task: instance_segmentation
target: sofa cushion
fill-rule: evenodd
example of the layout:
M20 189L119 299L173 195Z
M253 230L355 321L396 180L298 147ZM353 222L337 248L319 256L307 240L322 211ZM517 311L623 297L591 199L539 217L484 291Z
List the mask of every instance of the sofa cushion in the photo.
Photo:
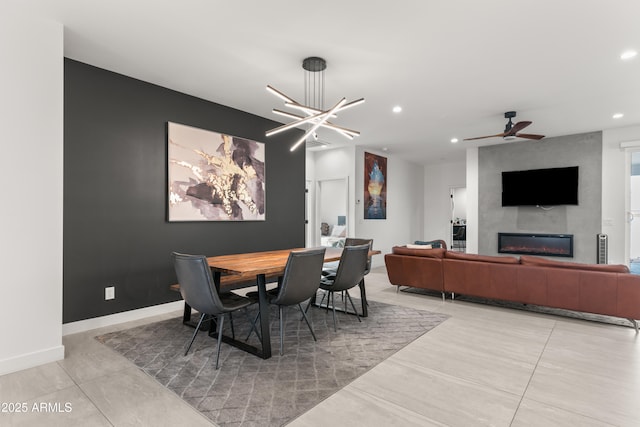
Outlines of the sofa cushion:
M445 252L445 258L450 259L469 261L488 262L492 263L509 264L518 264L519 262L518 258L510 256L491 256L487 255L469 254L460 252L450 251Z
M445 249L439 248L430 248L432 249L422 248L418 249L414 248L409 248L405 246L394 246L392 249L393 254L400 255L417 256L421 257L438 258L444 258Z
M416 240L414 243L414 245L430 245L432 249L433 248L441 248L442 246L442 241L440 240L424 241Z
M626 265L614 264L588 264L551 260L545 258L523 255L520 259L520 263L524 265L539 266L554 267L572 269L607 272L625 273L629 273L629 269Z

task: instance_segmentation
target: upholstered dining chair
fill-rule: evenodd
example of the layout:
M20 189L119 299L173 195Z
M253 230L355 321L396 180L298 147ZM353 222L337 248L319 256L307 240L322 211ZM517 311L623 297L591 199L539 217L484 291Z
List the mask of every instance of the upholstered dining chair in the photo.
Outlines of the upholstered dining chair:
M217 291L206 257L202 255L192 255L173 252L172 259L183 299L192 308L200 312L201 316L194 333L185 350L185 356L189 351L206 316L216 316L218 325L216 360L216 370L219 366L219 359L225 315L233 312L247 307L254 302L250 299L230 292L222 294ZM231 327L233 331L233 322L231 318Z
M355 246L359 245L368 244L369 246L369 250L372 250L373 243L373 239L357 238L349 237L345 239L344 246ZM337 267L338 263L332 263L323 265L323 276L335 276L337 271ZM367 259L367 264L364 275L366 276L370 272L371 268L371 263L372 261L369 255ZM364 277L359 285L364 286ZM344 298L344 295L341 296ZM323 298L324 301L324 295Z
M335 292L344 292L353 309L358 321L361 321L348 290L356 286L362 282L367 266L368 255L370 244L366 244L353 246L345 246L342 253L335 275L323 275L320 284L319 288L327 291L327 310L332 303L334 327L337 332L337 324L335 310ZM310 306L309 302L305 310Z
M272 289L267 292L270 304L277 305L279 309L280 355L283 355L284 343L284 307L296 305L302 313L314 340L317 341L314 331L305 312L302 308L301 303L312 298L319 288L323 262L326 248L322 247L296 251L292 251L289 255L283 275L277 288ZM254 291L246 294L250 299L257 301L258 293ZM259 312L254 320L249 335L255 329L254 326L259 316Z
M369 251L372 250L373 244L373 239L355 238L345 238L345 246L356 246L365 244L369 244ZM372 261L370 255L367 258L367 263L364 274L365 275L369 274L371 267L371 263Z
M344 242L344 246L355 246L359 245L368 244L369 246L369 250L372 250L373 243L373 239L347 237ZM337 262L333 262L331 263L327 263L323 268L323 275L335 275L337 268ZM366 270L365 271L365 275L369 273L371 269L371 257L368 257Z

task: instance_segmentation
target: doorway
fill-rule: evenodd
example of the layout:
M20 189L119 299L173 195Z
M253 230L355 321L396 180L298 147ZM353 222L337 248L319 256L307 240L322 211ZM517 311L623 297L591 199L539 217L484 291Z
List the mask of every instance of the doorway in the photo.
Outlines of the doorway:
M348 178L343 178L321 180L317 181L316 200L316 216L315 239L316 245L338 247L343 247L345 239L348 234L348 220L347 216L348 208Z
M631 155L629 206L629 213L628 217L630 234L629 239L630 245L629 249L630 261L630 271L635 274L640 274L640 151L633 151Z
M466 236L467 200L467 196L466 187L450 187L451 213L450 242L450 248L455 251L466 252Z

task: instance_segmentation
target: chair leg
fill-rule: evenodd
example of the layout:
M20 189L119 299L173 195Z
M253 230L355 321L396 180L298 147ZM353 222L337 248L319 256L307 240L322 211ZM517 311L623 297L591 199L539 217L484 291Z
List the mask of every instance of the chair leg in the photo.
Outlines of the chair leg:
M324 300L327 296L327 292L326 290L323 294L323 296L319 304L320 308ZM327 308L328 310L329 299L327 298Z
M192 345L195 339L201 325L206 315L203 313L201 313L200 319L196 327L193 335L188 345L184 354L186 356Z
M305 313L308 312L309 306L310 308L311 303L314 298L312 298L314 297L310 298L304 310ZM327 292L325 292L324 291L323 296L318 306L319 308L322 304L322 302L323 302ZM302 318L299 320L302 321Z
M223 313L218 316L219 318L219 327L218 338L217 349L216 362L215 369L217 370L219 366L219 358L221 346L224 321L225 316L224 313Z
M333 302L334 300L333 292L331 291L325 291L325 294L323 295L323 299L321 300L321 304L324 300L325 295L327 297L326 311L328 312L331 298L333 298Z
M310 298L304 310L305 314L307 312L311 304L312 298ZM299 320L302 321L302 318Z
M349 301L359 322L361 322L360 316L359 315L352 300L352 299L349 294L348 291L345 291L347 298ZM345 312L346 314L346 309Z
M317 341L315 334L311 325L307 317L302 308L301 304L298 304L299 309L300 309L305 320L311 333L314 340L315 341Z
M282 357L283 353L283 349L284 333L284 317L283 306L279 306L279 317L280 337L280 354Z
M329 295L328 299L331 299L332 303L332 307L334 327L334 332L337 332L337 323L336 319L335 302L335 292L331 291L329 291ZM328 310L328 305L327 308Z
M233 322L232 312L229 312L230 326L231 326L232 338L233 339L235 340L235 334Z

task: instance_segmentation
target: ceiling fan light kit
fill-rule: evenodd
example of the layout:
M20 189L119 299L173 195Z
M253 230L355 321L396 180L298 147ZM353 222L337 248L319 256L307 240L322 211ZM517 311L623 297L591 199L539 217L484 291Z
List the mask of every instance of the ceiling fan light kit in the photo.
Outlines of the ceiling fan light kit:
M504 113L504 117L508 119L508 121L503 132L499 134L469 138L465 138L464 141L474 140L498 137L502 137L506 141L511 141L517 138L521 138L535 140L539 140L545 137L543 135L518 133L524 128L532 124L532 121L521 121L514 124L511 119L516 117L516 111L509 111Z
M321 127L330 129L350 139L360 135L360 132L333 124L329 119L337 118L337 113L360 104L364 102L364 97L348 103L345 97L340 100L329 109L324 109L324 71L326 67L326 62L323 58L315 57L304 58L302 65L305 72L305 104L299 103L271 86L267 84L267 90L274 95L284 101L285 107L300 111L303 115L292 113L276 109L272 109L273 113L293 119L291 123L279 126L266 132L266 137L303 125L309 126L305 134L292 145L290 152L294 150L311 136L317 138L316 130Z

